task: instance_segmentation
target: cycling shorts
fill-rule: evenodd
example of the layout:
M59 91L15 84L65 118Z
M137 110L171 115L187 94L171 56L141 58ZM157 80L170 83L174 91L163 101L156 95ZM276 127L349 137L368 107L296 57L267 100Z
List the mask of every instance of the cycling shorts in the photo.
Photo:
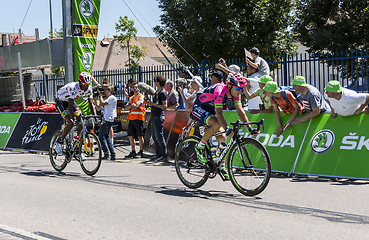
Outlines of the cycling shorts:
M58 99L55 99L55 105L58 111L64 119L69 113L68 106L68 102L66 101L62 101ZM81 112L79 110L78 106L74 101L74 105L73 108L75 112L74 113L75 116L77 116L81 114Z
M216 115L215 107L208 104L202 104L200 100L198 99L196 99L194 103L190 117L195 120L200 122L205 125L208 126L207 122L210 118L211 117Z

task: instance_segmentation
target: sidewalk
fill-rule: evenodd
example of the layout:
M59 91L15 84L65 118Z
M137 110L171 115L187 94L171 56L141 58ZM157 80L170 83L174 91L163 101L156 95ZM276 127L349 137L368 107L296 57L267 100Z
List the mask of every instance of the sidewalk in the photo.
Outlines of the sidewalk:
M168 163L161 162L151 161L150 160L155 154L148 152L144 150L144 158L141 158L138 154L136 157L132 158L125 158L125 156L129 154L131 152L131 148L128 137L126 133L116 133L118 134L114 134L114 146L116 154L116 162L127 162L136 161L149 164L162 165L170 165L174 164L174 159L168 158ZM136 152L140 151L139 150L138 141L136 141Z

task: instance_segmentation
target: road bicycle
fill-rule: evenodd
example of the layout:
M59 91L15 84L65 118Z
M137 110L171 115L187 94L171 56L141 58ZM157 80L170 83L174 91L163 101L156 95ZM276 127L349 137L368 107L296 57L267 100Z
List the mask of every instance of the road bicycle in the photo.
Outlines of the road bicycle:
M242 130L239 128L248 124L257 125L257 131L262 126L264 132L264 120L257 122L253 122L243 123L238 120L235 122L230 123L233 127L234 134L228 143L226 148L222 151L218 158L214 153L214 146L210 139L205 146L205 155L208 161L204 164L198 159L194 148L202 138L195 136L189 136L183 139L177 147L175 155L175 166L176 172L181 182L186 186L193 189L201 187L210 178L214 178L218 173L225 182L225 177L219 169L220 161L227 156L226 164L230 180L235 188L241 193L247 196L253 196L262 192L268 185L271 174L271 164L269 155L266 149L258 140L251 138L246 138L241 136ZM215 133L214 136L225 133Z
M52 166L56 171L60 171L64 170L68 163L70 163L73 158L79 162L84 173L91 176L97 173L99 169L101 164L102 154L101 145L97 135L93 133L88 131L86 125L86 121L91 118L95 118L100 116L90 115L81 115L80 121L82 125L82 130L78 136L74 126L72 130L66 136L62 147L63 151L63 155L58 155L55 149L57 141L61 136L65 123L59 131L55 132L50 142L49 153L50 161Z

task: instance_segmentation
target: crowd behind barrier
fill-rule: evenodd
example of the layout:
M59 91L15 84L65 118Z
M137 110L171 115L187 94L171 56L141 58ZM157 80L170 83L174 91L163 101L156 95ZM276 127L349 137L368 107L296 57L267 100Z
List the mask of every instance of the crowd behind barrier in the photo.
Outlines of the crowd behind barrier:
M297 174L360 179L369 179L369 163L367 159L369 148L369 130L366 124L369 120L369 115L363 114L355 116L343 117L339 116L335 119L330 118L330 114L323 114L311 120L292 127L284 132L278 138L275 134L276 127L274 114L247 114L250 121L256 121L265 118L265 132L260 134L256 137L267 149L270 155L272 163L272 171L289 174ZM62 123L62 119L58 113L0 113L0 149L12 149L39 152L47 152L50 140L54 132L59 129ZM164 135L168 146L168 157L173 157L176 145L185 136L191 134L200 135L203 131L203 126L192 125L189 116L190 112L186 110L179 110L175 111L165 111ZM146 129L144 150L150 152L154 150L148 123ZM225 111L226 120L230 122L239 119L234 111ZM288 118L288 114L281 113L282 119ZM249 136L248 130L244 131L245 136Z

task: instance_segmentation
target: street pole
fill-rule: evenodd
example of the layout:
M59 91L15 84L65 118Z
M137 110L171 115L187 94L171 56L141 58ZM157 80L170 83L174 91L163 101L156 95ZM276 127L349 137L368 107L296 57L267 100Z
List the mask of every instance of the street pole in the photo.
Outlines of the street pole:
M52 9L51 0L49 0L49 7L50 11L49 9L50 13L50 29L51 27L50 32L51 32L50 37L53 38L53 30L52 15Z
M22 99L23 111L25 111L26 107L25 101L25 97L23 81L22 69L21 60L21 55L19 51L18 53L18 59L19 71L19 75L21 90Z
M63 3L63 38L64 42L65 62L65 83L69 83L74 81L73 78L73 62L72 41L72 23L71 8L71 4L72 6L71 0L63 0L62 5Z

